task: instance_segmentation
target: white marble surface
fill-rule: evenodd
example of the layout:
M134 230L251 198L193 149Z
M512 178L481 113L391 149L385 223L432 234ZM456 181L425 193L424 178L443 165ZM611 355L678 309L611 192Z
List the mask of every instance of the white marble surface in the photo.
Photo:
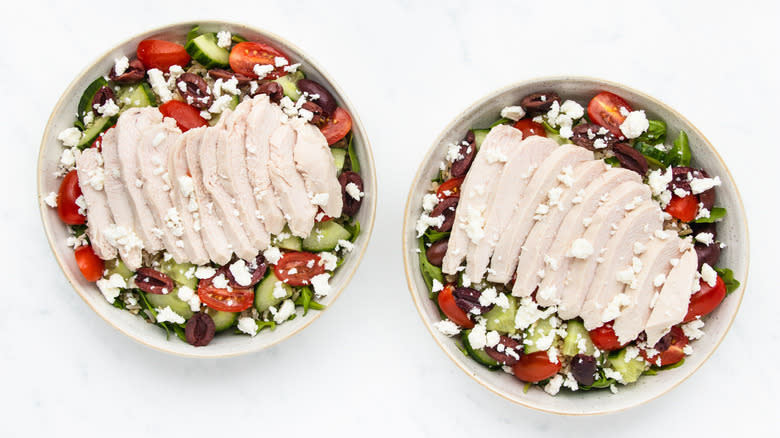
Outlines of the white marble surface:
M649 4L557 1L552 12L545 2L383 2L382 6L361 2L287 1L283 2L139 2L131 3L23 2L5 10L1 87L6 170L0 174L4 194L0 214L4 292L0 307L0 370L4 379L0 404L4 436L95 434L168 435L185 432L348 435L415 435L517 434L562 436L602 433L625 435L720 436L732 432L767 432L776 428L780 394L777 271L777 190L780 33L776 24L780 15L776 2L653 2ZM513 405L478 386L446 358L423 327L410 298L402 272L400 230L403 207L411 179L428 145L450 119L483 94L512 82L535 76L566 73L595 76L619 81L660 98L684 114L705 133L727 161L744 195L752 237L752 273L739 316L719 350L692 378L666 396L636 409L606 417L570 418L547 415ZM66 283L47 246L38 217L35 177L38 144L50 111L73 76L108 48L144 29L199 18L235 20L274 31L305 49L334 76L359 109L374 148L380 186L378 216L372 244L354 280L337 303L310 328L286 342L261 353L233 359L200 361L164 355L131 341L99 319Z

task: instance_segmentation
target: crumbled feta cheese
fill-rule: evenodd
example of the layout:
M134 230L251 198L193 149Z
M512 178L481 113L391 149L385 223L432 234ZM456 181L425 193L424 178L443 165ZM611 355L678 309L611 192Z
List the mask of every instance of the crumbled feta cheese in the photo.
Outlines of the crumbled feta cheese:
M634 243L633 248L633 253L636 255L640 255L644 253L646 251L647 247L642 243L638 241Z
M458 160L463 158L463 156L460 152L461 146L455 143L450 143L447 149L447 153L445 159L450 162L454 162Z
M190 300L194 295L194 291L192 288L183 285L178 288L178 290L177 295L179 299L186 302Z
M228 95L223 95L218 98L217 97L208 110L211 113L221 113L228 108L232 100L232 97Z
M447 336L454 336L460 334L460 329L458 325L447 319L448 320L443 320L433 324L441 333Z
M634 271L632 267L628 267L616 273L616 280L621 283L629 285L633 284L636 280L636 276Z
M198 266L194 274L196 278L201 279L207 279L212 277L216 274L216 270L213 268L209 266Z
M425 212L429 212L433 210L439 202L439 199L437 195L433 193L428 193L423 198L423 209Z
M186 320L179 314L172 310L170 306L166 306L165 308L157 308L155 309L157 313L156 320L157 323L170 322L176 324L183 324Z
M65 148L62 152L60 159L60 163L66 168L72 167L76 162L76 153L74 152L79 150L76 148Z
M332 253L328 252L320 252L319 254L320 260L320 264L328 271L333 271L337 267L338 261L338 257Z
M572 244L566 256L574 257L580 259L586 259L594 253L594 249L590 242L583 238L577 238Z
M659 274L654 278L653 283L654 287L656 287L656 288L660 287L664 284L666 280L666 276L663 274Z
M626 118L620 126L620 131L629 139L633 139L638 137L649 128L649 122L643 110L629 112Z
M620 293L614 297L606 307L602 314L602 322L608 322L613 320L621 314L623 307L627 306L632 302L628 295L624 293Z
M238 87L238 82L237 78L233 77L222 82L221 89L233 95L239 95L242 93Z
M230 265L229 269L234 279L239 285L244 286L249 286L252 281L252 274L249 270L245 261L240 259Z
M647 183L651 189L654 196L660 196L663 192L667 191L667 185L672 181L673 175L671 168L665 169L657 169L650 172L648 176L648 181Z
M488 163L492 164L498 162L508 162L508 157L497 148L493 148L485 151L485 156Z
M554 271L557 271L559 267L559 261L555 258L552 257L548 255L545 255L544 260L545 265L547 266Z
M547 384L543 388L545 392L551 395L556 395L559 391L564 382L564 378L560 374L556 374L551 378L550 378Z
M720 177L716 176L713 178L696 178L691 180L690 183L691 190L693 194L699 194L704 192L717 186L721 186L721 182Z
M487 335L485 325L481 324L476 324L468 336L469 343L473 349L478 350L484 349L487 343Z
M330 275L325 273L314 276L311 280L311 283L315 290L315 295L322 297L327 296L332 290L332 289L328 281L329 281Z
M695 319L690 322L682 325L682 329L686 337L690 340L695 340L701 338L705 333L700 329L706 324L700 319Z
M274 288L272 292L272 296L275 298L283 298L287 296L287 291L282 281L276 281L274 284Z
M253 68L253 72L258 76L258 79L262 79L268 74L273 71L275 67L273 65L265 64L255 64Z
M284 57L277 56L275 57L274 58L274 63L275 67L281 67L285 66L289 64L289 61Z
M102 116L111 117L119 113L119 106L115 104L114 99L109 99L102 105L95 105L94 107L97 112Z
M355 183L349 182L345 187L345 191L354 199L359 201L364 195L364 194Z
M56 208L57 206L57 193L55 192L50 192L44 199L44 201L48 206L52 208Z
M313 196L311 200L312 204L315 205L323 206L327 205L327 204L329 200L329 194L327 193L318 193Z
M125 73L129 65L129 59L125 56L120 57L114 60L114 73L116 76L120 76Z
M277 312L274 316L274 320L278 325L288 320L295 312L295 306L292 300L288 299L283 302L281 306Z
M500 335L497 331L493 330L486 333L486 346L491 348L496 346L500 341Z
M705 245L711 245L714 241L714 236L712 233L702 232L700 233L699 233L695 236L695 240L704 244Z
M227 31L218 31L216 37L217 35L217 46L223 48L229 48L232 43L232 34Z
M156 68L154 68L147 71L148 79L153 91L160 99L162 103L164 103L172 99L173 95L168 87L168 83L165 79L162 71Z
M237 327L239 331L251 335L253 338L258 332L258 326L256 322L253 318L249 317L240 317L238 321Z
M502 118L511 119L509 120L517 121L523 118L526 114L524 109L520 106L509 106L503 108L500 113Z
M264 257L271 265L276 265L282 256L281 252L278 247L270 246L262 253Z
M352 252L354 249L354 245L351 241L342 239L341 239L337 241L337 243L336 250L343 249L347 252Z
M624 381L623 377L621 373L613 369L608 367L604 367L603 369L605 377L609 379L614 379L620 383L624 383Z
M540 319L546 318L556 312L558 308L552 306L543 311L539 309L536 303L529 297L523 297L520 301L517 312L515 316L515 328L522 330L524 330Z
M285 72L292 73L296 72L298 68L299 68L301 64L300 63L296 63L294 64L293 64L286 66L283 68Z
M572 187L575 180L574 177L572 165L568 165L562 169L561 173L557 178L562 184L569 188Z
M574 120L581 119L584 115L584 108L580 104L575 101L571 100L567 100L563 102L560 108L561 113L562 113Z
M438 292L442 290L443 290L443 285L439 280L435 279L433 279L432 282L432 292Z
M98 288L109 303L113 304L115 300L119 295L122 289L127 287L126 281L124 279L120 274L115 273L107 278L102 278L97 280L96 284Z
M701 268L701 276L702 280L706 282L710 287L715 287L717 279L717 274L715 270L708 264L704 263Z
M64 146L70 147L74 147L78 145L80 138L81 140L82 132L78 128L74 127L69 128L65 129L59 133L57 138L62 142Z
M229 282L224 274L220 274L213 278L212 283L215 287L221 289L225 289L229 286Z

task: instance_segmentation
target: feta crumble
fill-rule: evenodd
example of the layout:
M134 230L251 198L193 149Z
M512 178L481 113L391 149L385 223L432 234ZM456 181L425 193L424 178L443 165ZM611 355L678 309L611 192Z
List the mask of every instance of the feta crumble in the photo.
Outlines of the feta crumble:
M314 276L311 280L311 283L314 288L315 294L320 297L327 296L332 290L332 289L329 283L330 274L325 273Z
M594 253L594 249L590 242L583 238L578 238L573 242L569 251L567 255L573 257L580 259L586 259Z
M166 306L165 308L157 308L155 309L157 313L156 320L157 323L170 322L176 324L183 324L186 320L179 314L172 310L170 306ZM113 275L118 275L117 273Z
M70 147L74 147L78 145L80 138L81 140L82 132L78 128L74 127L70 127L65 129L59 133L57 138L61 141L64 146Z
M441 333L447 336L454 336L460 334L460 329L458 325L447 319L448 320L443 320L433 324Z
M57 193L55 192L50 192L44 199L44 201L48 206L52 208L56 208L57 206Z
M503 108L500 113L502 118L511 119L509 120L517 121L523 118L526 113L524 109L520 106L509 106Z
M127 287L126 281L124 279L120 274L114 272L110 277L97 280L96 284L98 288L109 303L113 304L123 288Z
M232 34L227 31L219 31L216 36L217 38L217 46L223 48L229 48L232 43Z
M238 321L237 327L239 331L251 335L253 338L258 332L258 326L256 322L253 318L249 317L240 317Z
M281 324L290 318L295 312L295 306L292 300L288 299L283 302L281 306L277 312L274 316L274 320L277 324Z
M629 139L633 139L638 137L649 128L649 122L644 111L642 110L630 112L626 117L626 118L620 126L621 132Z

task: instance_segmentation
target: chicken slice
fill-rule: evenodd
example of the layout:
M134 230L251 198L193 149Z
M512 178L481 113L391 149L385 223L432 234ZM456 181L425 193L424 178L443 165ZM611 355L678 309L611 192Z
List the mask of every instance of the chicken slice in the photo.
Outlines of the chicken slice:
M93 148L83 150L77 161L77 169L78 181L87 209L87 234L95 254L103 260L109 260L115 258L118 250L110 244L104 233L107 228L113 225L113 218L103 189L104 179L103 161L100 152Z
M648 345L654 345L675 325L682 322L687 312L691 294L694 285L697 280L697 268L698 262L697 255L694 249L690 247L680 258L676 266L672 268L658 297L645 327Z
M202 135L202 131L195 131L191 130L177 137L175 143L168 149L168 173L172 188L170 192L173 205L178 212L181 219L183 231L181 238L188 261L201 266L209 261L209 255L205 248L203 240L200 235L201 227L200 221L195 219L199 214L199 207L193 179L190 175L186 154L186 148L189 137Z
M275 191L279 199L281 208L293 234L300 237L307 237L314 226L314 220L317 210L310 201L303 179L296 169L293 154L294 147L296 140L296 132L290 125L282 125L274 131L269 140L270 148L269 175Z
M269 175L269 140L272 133L282 125L282 117L286 118L279 106L271 103L267 95L259 94L252 99L253 105L249 117L246 134L246 161L248 176L266 231L272 234L279 234L283 229L286 222Z

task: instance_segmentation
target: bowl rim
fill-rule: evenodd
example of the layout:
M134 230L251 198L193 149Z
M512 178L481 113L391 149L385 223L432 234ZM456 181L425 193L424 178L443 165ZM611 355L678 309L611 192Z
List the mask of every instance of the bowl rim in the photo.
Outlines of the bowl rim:
M80 297L97 315L111 326L131 339L154 350L182 357L208 359L233 357L258 352L287 340L311 324L333 305L352 280L360 265L370 242L375 223L377 198L376 171L371 145L360 118L353 104L330 74L306 52L286 39L274 33L242 22L221 20L187 20L145 30L123 39L95 58L74 77L53 107L44 129L38 153L36 187L40 217L49 246L56 261L67 280ZM357 254L349 253L353 257L357 257L354 268L347 275L338 290L330 294L333 298L328 306L314 314L299 327L285 336L271 342L240 351L217 354L197 354L170 350L147 342L142 338L126 331L96 309L87 298L84 290L80 287L58 253L52 234L51 225L46 217L50 207L40 201L44 184L43 174L44 148L47 135L53 127L55 115L59 114L66 101L75 91L76 84L90 72L97 64L110 55L113 51L135 39L167 31L175 27L195 25L243 27L271 41L277 42L295 52L300 53L305 60L306 65L321 74L341 99L344 106L349 109L353 124L353 130L357 130L363 140L365 153L361 164L370 172L371 178L369 204L369 223L361 227L361 233L366 233L365 243Z
M735 180L724 160L708 138L692 123L675 109L658 99L624 84L589 76L575 75L540 76L510 84L492 91L466 107L447 125L430 145L423 158L429 157L451 131L459 126L461 120L469 113L478 112L480 108L498 96L513 89L543 82L580 81L596 82L608 86L626 90L653 102L667 110L698 134L704 140L704 144L714 155L726 171L726 175L733 184L745 231L745 275L740 287L737 304L723 333L700 363L670 387L651 397L616 408L590 412L562 412L537 406L512 397L488 384L477 373L473 373L462 364L463 357L454 356L438 338L430 321L426 317L421 303L415 291L413 276L417 275L416 264L410 262L407 248L409 243L410 209L417 209L411 203L415 187L420 180L427 160L423 159L411 183L404 211L403 225L401 230L403 262L408 288L415 306L424 324L434 341L457 366L480 385L502 398L525 407L547 413L568 416L590 416L612 414L643 405L668 393L693 375L712 355L718 348L731 328L741 305L748 282L750 259L750 247L749 230L743 201Z

